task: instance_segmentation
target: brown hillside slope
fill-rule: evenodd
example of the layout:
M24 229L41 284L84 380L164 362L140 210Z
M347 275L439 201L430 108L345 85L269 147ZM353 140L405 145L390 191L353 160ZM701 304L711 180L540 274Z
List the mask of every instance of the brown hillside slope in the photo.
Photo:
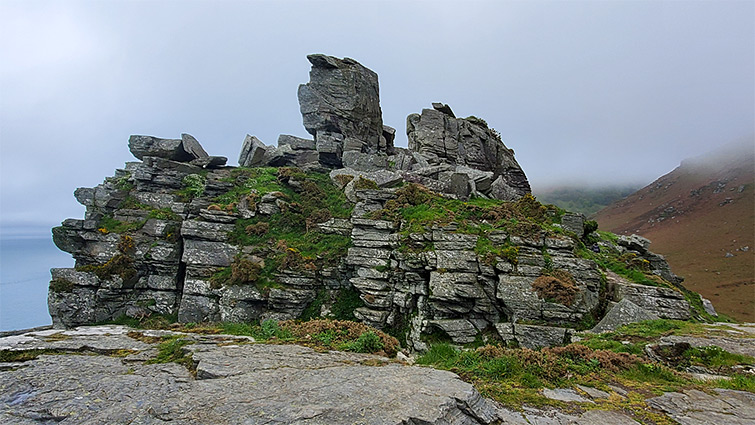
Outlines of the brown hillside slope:
M684 285L710 299L719 311L739 320L755 321L755 149L751 143L744 145L729 145L708 155L684 161L679 167L626 198L598 212L595 217L602 229L621 234L639 234L653 241L650 249L667 257L675 273L685 278Z

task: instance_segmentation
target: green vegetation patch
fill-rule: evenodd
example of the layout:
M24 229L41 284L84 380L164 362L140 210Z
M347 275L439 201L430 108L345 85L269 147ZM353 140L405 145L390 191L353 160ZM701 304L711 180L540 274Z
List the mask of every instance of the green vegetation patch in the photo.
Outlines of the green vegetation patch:
M50 291L58 293L68 293L72 292L75 286L74 282L63 278L58 279L53 279L50 283L49 287Z
M254 255L265 260L258 274L258 281L264 286L271 286L275 279L275 274L285 269L313 272L324 267L337 265L345 255L352 241L348 236L321 233L314 230L315 225L333 218L349 218L353 207L346 199L342 191L334 185L326 174L307 172L294 168L269 168L241 168L233 170L229 179L234 185L230 191L214 199L219 208L236 208L240 199L247 197L246 202L258 202L264 194L273 193L284 202L280 212L269 216L257 216L251 219L237 220L231 236L231 242L243 246L255 246ZM232 275L232 271L222 271L223 275L216 276L216 281Z
M158 352L157 356L145 362L146 364L177 363L183 365L191 371L195 371L195 366L191 354L185 351L183 347L194 342L186 339L180 335L171 335L163 337L163 341L158 346Z
M200 197L204 194L207 182L206 172L198 174L190 174L184 177L182 181L182 189L178 190L178 195L183 199L187 201Z
M122 234L135 231L141 229L147 221L146 219L132 222L127 222L116 220L109 215L105 215L99 220L98 231L103 234L112 233Z
M396 198L386 202L384 208L367 214L367 218L393 221L401 224L401 233L404 237L404 244L410 244L409 235L423 233L431 230L433 226L443 226L455 224L457 233L475 234L480 237L476 251L484 258L492 259L497 256L515 263L518 253L507 246L495 246L487 237L491 231L500 231L510 235L529 236L543 233L548 234L557 233L553 225L558 223L563 212L554 207L542 205L532 195L526 195L514 202L508 202L479 198L474 198L467 201L446 198L418 184L410 183L396 190Z
M285 321L280 323L281 328L289 331L296 339L296 343L322 350L338 350L380 354L392 357L396 355L399 347L398 340L390 335L361 323L341 320L318 319L304 322L294 321Z
M596 350L574 344L563 347L546 348L538 351L527 349L511 349L488 345L472 350L460 350L448 344L441 343L432 346L428 352L418 358L417 362L457 373L465 380L472 383L485 395L493 398L510 407L520 409L523 402L534 405L557 404L541 395L538 391L543 388L570 387L576 384L586 384L614 373L629 370L641 363L641 359L634 355L603 350Z

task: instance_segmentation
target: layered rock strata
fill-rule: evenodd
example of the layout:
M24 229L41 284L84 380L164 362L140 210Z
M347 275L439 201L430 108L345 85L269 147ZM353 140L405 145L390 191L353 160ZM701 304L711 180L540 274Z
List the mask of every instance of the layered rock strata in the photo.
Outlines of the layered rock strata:
M418 182L436 191L465 199L474 196L506 200L516 199L531 191L527 178L514 157L513 151L505 146L498 132L490 128L484 120L474 117L456 118L449 105L433 102L433 109L424 109L421 114L411 114L407 119L408 149L394 147L395 129L383 124L377 74L350 58L341 59L323 55L308 55L312 67L309 82L300 86L298 95L304 126L314 139L305 139L287 135L280 135L277 146L269 146L250 134L245 138L239 158L239 166L293 166L308 170L324 170L341 169L351 175L362 175L372 180L383 181L380 185L389 187L401 181Z
M123 315L140 319L155 314L174 316L182 322L244 321L324 316L345 308L338 303L348 298L348 316L377 327L394 329L412 349L426 349L425 335L438 333L461 345L482 337L514 341L531 348L568 342L572 328L599 319L610 302L623 300L642 310L636 317L690 318L690 307L679 290L608 280L608 288L597 263L577 254L590 230L583 216L568 213L553 221L560 212L540 206L529 196L527 178L497 134L478 118L457 119L449 106L440 104L408 118L409 149L392 148L393 131L382 126L376 75L352 60L314 55L310 83L299 88L305 126L315 137L314 141L281 134L277 147L269 147L253 136L245 137L239 162L244 168L223 166L225 158L208 155L196 139L185 133L179 140L133 135L128 144L136 159L94 188L78 188L74 196L87 209L83 219L69 219L53 230L54 243L77 260L73 269L53 269L48 302L54 325L68 327L117 319ZM409 187L439 199L452 200L478 217L470 223L448 220L418 229L399 217L374 216L399 205ZM594 247L618 253L674 286L682 280L671 273L665 259L647 250L647 240L631 237ZM523 209L543 209L541 221L520 223L503 204L485 199L524 200ZM288 239L305 240L322 251L305 256ZM478 201L503 208L485 213Z

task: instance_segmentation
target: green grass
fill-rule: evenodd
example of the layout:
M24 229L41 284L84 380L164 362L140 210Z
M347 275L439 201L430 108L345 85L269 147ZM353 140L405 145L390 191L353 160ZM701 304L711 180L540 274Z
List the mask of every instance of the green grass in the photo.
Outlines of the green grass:
M177 363L183 365L188 369L193 371L195 369L193 360L191 354L184 352L183 347L193 343L192 341L185 339L179 335L164 336L164 341L158 345L158 354L144 363L148 364Z
M359 292L352 288L340 289L337 295L334 303L331 309L331 313L334 319L338 320L355 321L354 311L358 308L363 307L364 303L360 296Z
M613 371L628 370L635 365L638 359L573 346L537 351L525 349L509 349L487 346L474 350L460 350L448 344L440 343L431 346L430 350L417 359L417 363L457 373L466 381L474 384L484 395L492 397L505 405L520 409L523 402L536 405L555 404L538 393L541 388L570 387L576 384L586 384L596 379L611 374L606 368L612 364L616 365Z
M146 222L146 219L133 222L123 222L115 219L108 215L104 215L100 220L98 227L101 233L114 233L121 234L138 230L142 228Z
M385 347L380 337L375 333L371 331L368 331L361 334L357 339L352 342L344 343L340 348L345 351L349 351L363 353L374 353L380 351Z
M206 188L207 180L206 176L207 174L206 170L199 174L190 174L184 177L182 181L182 189L179 190L177 194L183 199L187 201L200 197L204 194Z
M728 380L725 379L716 381L710 384L716 388L730 389L755 393L755 375L749 374L746 375L742 374L735 374Z
M233 171L229 179L234 185L230 191L214 199L222 208L229 208L246 195L257 201L265 194L279 192L279 197L287 203L280 212L268 217L257 217L236 221L234 230L231 234L231 241L236 244L256 247L256 255L265 258L265 264L259 275L259 283L264 287L274 286L275 274L284 269L306 271L311 271L337 265L346 254L351 242L348 236L319 233L313 229L314 225L331 217L348 218L353 207L346 199L342 191L337 188L324 173L305 173L295 168L240 168Z
M697 348L694 347L687 350L682 354L688 364L695 365L699 365L714 370L720 370L730 368L739 365L755 365L755 358L751 356L733 353L730 353L719 347L715 346Z

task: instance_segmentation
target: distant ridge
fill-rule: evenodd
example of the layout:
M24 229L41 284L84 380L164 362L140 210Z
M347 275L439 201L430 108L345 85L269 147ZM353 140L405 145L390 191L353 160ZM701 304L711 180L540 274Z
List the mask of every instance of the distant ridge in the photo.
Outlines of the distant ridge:
M751 321L755 320L755 146L750 138L743 143L732 143L708 154L685 160L676 169L624 199L613 204L597 213L595 217L602 229L621 234L639 234L652 240L652 250L666 256L675 273L685 278L685 286L712 300L718 310L737 319Z

